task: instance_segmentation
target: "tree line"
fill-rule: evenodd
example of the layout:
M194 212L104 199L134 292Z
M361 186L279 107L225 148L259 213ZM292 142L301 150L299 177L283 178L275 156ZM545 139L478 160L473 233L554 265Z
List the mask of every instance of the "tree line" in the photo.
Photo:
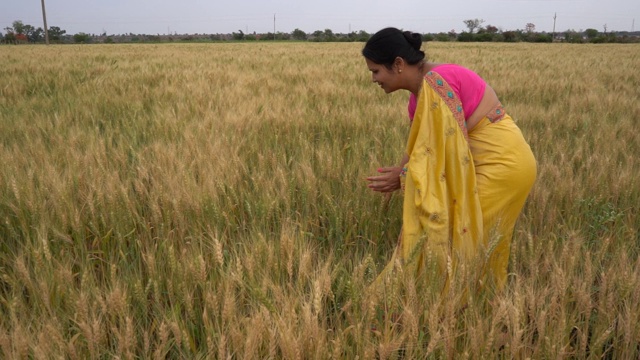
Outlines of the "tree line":
M42 27L35 27L28 24L24 24L21 20L17 20L12 23L12 26L4 27L5 33L0 32L0 42L7 43L18 43L22 42L37 43L45 43L45 35ZM49 39L54 42L61 42L64 38L66 31L56 26L51 26L48 30Z
M195 42L218 41L300 41L323 42L364 42L372 35L363 30L346 33L334 33L331 29L319 30L309 33L297 28L290 33L282 32L270 33L245 33L241 30L227 34L186 34L180 35L176 33L172 35L124 34L117 35L77 33L69 36L66 31L56 26L51 26L48 30L49 39L51 43L115 43L158 42ZM496 26L490 25L483 26L485 20L479 19L470 19L462 21L468 30L458 33L454 30L447 32L421 34L424 41L492 42L541 42L600 43L617 43L640 42L640 32L603 32L590 28L583 31L568 30L556 33L537 32L533 23L527 23L523 29L504 31ZM24 23L20 20L16 20L9 26L4 28L4 33L0 31L0 43L10 44L29 43L45 43L44 29Z

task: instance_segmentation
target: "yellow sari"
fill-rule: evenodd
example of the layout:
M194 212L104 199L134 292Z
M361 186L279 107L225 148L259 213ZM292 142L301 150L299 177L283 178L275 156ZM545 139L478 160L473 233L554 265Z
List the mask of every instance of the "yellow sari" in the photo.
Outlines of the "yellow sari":
M382 275L388 273L398 258L405 271L415 272L417 277L425 276L426 269L436 269L442 277L443 291L449 288L452 279L461 267L474 278L472 282L485 282L487 270L491 273L491 279L500 290L505 284L511 237L515 223L535 179L535 159L518 128L500 106L495 109L468 134L460 100L442 77L435 72L429 72L424 79L406 149L409 159L402 176L404 194L403 215L403 229L394 258ZM473 288L479 284L467 284Z

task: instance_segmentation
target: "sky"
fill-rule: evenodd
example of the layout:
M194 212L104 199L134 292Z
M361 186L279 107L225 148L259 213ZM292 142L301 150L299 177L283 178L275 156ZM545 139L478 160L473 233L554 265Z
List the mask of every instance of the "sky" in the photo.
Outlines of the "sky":
M384 27L391 26L422 33L433 33L466 30L464 19L484 19L483 26L492 25L504 31L524 29L527 23L534 23L536 31L553 32L555 15L555 31L594 29L602 31L640 31L640 0L455 0L432 2L416 0L318 0L314 1L302 0L117 0L45 0L48 26L57 26L71 34L83 32L90 34L197 34L228 33L242 31L246 33L265 33L274 31L289 33L297 28L309 33L319 30L331 29L335 34L362 30L372 33ZM43 26L41 0L0 0L0 33L17 19L38 28Z

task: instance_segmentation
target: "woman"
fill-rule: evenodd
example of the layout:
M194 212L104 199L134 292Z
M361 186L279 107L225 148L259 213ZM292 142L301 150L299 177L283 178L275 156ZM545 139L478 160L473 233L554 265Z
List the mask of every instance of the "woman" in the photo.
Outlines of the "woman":
M506 113L493 89L475 72L454 64L439 64L427 62L421 48L421 36L393 28L386 28L373 35L367 42L362 52L373 79L387 94L402 89L411 91L409 110L412 123L406 150L400 166L380 169L381 175L367 178L369 189L380 192L392 192L402 187L405 195L403 209L403 227L395 257L399 258L405 267L411 267L419 277L432 258L442 274L447 288L453 272L465 262L467 271L476 271L473 264L481 263L477 280L481 283L492 280L499 291L506 283L511 240L515 223L536 178L536 162L531 150L511 117Z

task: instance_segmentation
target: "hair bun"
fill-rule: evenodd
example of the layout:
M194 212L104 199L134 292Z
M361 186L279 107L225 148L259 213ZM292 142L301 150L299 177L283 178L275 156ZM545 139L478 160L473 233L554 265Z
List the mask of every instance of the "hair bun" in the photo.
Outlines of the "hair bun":
M384 65L390 70L397 57L401 57L410 65L415 65L425 60L425 53L420 49L422 44L422 36L417 33L413 33L409 31L402 31L396 28L388 27L377 32L368 39L362 51L362 55L375 63Z
M422 43L422 37L421 35L417 33L413 33L409 31L404 31L403 34L405 38L408 42L415 50L420 51Z

